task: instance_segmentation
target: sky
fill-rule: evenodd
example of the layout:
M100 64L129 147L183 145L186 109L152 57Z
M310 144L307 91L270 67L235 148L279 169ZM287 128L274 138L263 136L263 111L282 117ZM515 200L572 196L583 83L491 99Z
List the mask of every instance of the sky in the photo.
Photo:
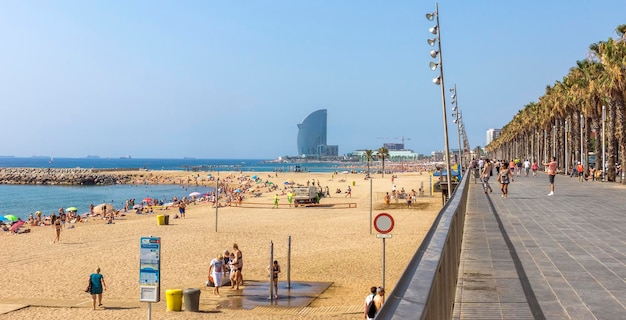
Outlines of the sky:
M309 114L320 109L328 109L328 145L338 145L341 156L358 149L377 149L387 142L404 142L406 147L424 155L445 148L441 88L431 81L440 73L429 69L431 47L427 43L433 23L424 14L435 11L435 2L421 1L327 0L305 1L281 0L237 1L46 1L0 1L0 109L2 114L0 155L29 156L82 157L86 156L152 158L270 159L297 154L297 126ZM458 148L458 132L452 116L450 90L456 84L458 104L471 148L485 145L486 129L503 127L526 104L537 101L545 92L545 88L566 76L570 68L587 56L589 45L616 36L615 27L625 23L626 0L593 1L442 1L438 3L450 150Z

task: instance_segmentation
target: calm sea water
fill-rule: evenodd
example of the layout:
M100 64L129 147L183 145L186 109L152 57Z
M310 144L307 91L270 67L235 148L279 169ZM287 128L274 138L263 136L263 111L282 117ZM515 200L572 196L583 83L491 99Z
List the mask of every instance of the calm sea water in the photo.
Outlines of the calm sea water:
M146 197L170 200L175 196L180 198L194 192L206 193L213 190L208 187L194 187L182 188L176 185L143 185L139 186L123 185L101 186L47 186L25 185L0 185L0 215L13 214L26 220L29 214L38 211L48 215L52 212L57 212L59 208L77 207L79 213L89 212L89 204L97 205L104 202L113 204L116 209L123 208L126 199L135 198L137 203ZM255 172L294 171L296 165L289 163L270 163L256 159L119 159L97 158L56 158L52 159L45 157L19 158L8 157L0 159L0 167L61 168L141 168L151 170L186 170L192 167L203 167L201 171L224 172ZM330 163L303 163L298 166L311 172L323 172L342 171L350 164Z

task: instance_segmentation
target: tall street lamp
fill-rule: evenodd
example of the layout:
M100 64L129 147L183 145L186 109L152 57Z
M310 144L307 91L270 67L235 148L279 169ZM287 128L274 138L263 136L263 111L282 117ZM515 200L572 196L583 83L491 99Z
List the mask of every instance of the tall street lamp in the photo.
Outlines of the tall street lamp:
M436 42L438 46L438 50L431 50L430 54L432 58L438 58L438 62L431 61L429 64L430 69L434 71L439 67L440 75L433 79L433 83L441 87L442 110L443 118L444 136L445 150L448 191L448 196L450 196L452 191L451 176L450 156L448 140L447 119L445 96L444 75L443 70L441 49L440 28L438 10L438 3L436 3L436 8L435 12L426 14L426 18L430 21L436 20L436 25L428 30L437 37L427 39L428 44L433 48Z
M605 157L606 153L605 146L605 136L606 130L605 132L606 114L606 108L603 104L602 109L602 181L606 181L606 161ZM596 168L598 167L597 164L597 155L596 158Z
M463 164L463 152L461 142L461 124L462 114L460 110L458 110L458 103L456 89L456 83L453 88L449 90L452 92L452 102L451 102L453 114L451 115L456 118L452 121L457 125L459 156L459 161L456 162L459 167L459 171Z

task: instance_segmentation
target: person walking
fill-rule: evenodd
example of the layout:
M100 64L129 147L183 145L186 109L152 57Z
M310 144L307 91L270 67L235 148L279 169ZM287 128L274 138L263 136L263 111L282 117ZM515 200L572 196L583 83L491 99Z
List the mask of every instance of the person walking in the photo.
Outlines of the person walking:
M528 177L529 175L531 164L529 160L527 159L523 162L525 177Z
M484 168L482 173L482 177L484 192L486 195L488 191L492 193L492 189L489 184L489 180L492 173L492 165L488 158L487 160L486 158Z
M274 260L272 266L267 266L267 270L270 274L271 279L274 289L274 298L278 300L278 275L281 271L280 265L279 265L277 260Z
M376 293L377 293L375 297L374 296L374 301L376 308L376 314L381 309L383 304L384 304L384 297L385 291L383 287L378 287Z
M366 296L365 301L364 318L367 320L373 320L375 316L376 312L375 304L374 299L376 296L377 291L377 287L374 286L370 288L370 292L371 293Z
M514 181L514 175L512 170L501 170L501 172L498 176L498 180L500 183L500 187L502 194L502 198L508 198L508 186L511 181Z
M548 170L549 179L550 185L550 192L547 196L553 196L555 187L554 185L555 177L557 169L557 164L556 160L554 156L552 156L550 162L546 163L542 161L542 165L547 166Z
M182 200L181 200L178 205L179 210L180 218L185 218L186 205L184 201Z
M222 254L219 254L217 257L211 260L208 273L210 278L212 276L214 285L213 292L214 295L220 296L219 287L221 286L224 274L224 258Z
M584 182L584 166L580 163L582 162L578 162L576 169L577 169L578 177L579 182Z
M98 266L95 273L91 274L89 278L89 285L88 290L92 297L92 302L93 310L97 309L96 308L96 298L98 298L98 306L102 306L102 294L106 289L106 284L103 276L100 272L102 271Z
M278 194L275 194L274 198L273 207L271 208L278 208L278 204L279 198Z
M533 177L537 177L536 176L538 170L538 166L537 161L533 161L532 165Z

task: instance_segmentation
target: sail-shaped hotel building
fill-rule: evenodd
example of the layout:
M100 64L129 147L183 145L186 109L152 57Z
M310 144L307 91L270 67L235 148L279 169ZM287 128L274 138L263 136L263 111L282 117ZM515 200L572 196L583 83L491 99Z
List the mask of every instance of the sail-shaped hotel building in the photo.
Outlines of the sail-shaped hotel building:
M297 148L299 156L304 157L313 158L334 157L338 156L338 145L327 145L327 109L321 109L311 113L298 125Z

